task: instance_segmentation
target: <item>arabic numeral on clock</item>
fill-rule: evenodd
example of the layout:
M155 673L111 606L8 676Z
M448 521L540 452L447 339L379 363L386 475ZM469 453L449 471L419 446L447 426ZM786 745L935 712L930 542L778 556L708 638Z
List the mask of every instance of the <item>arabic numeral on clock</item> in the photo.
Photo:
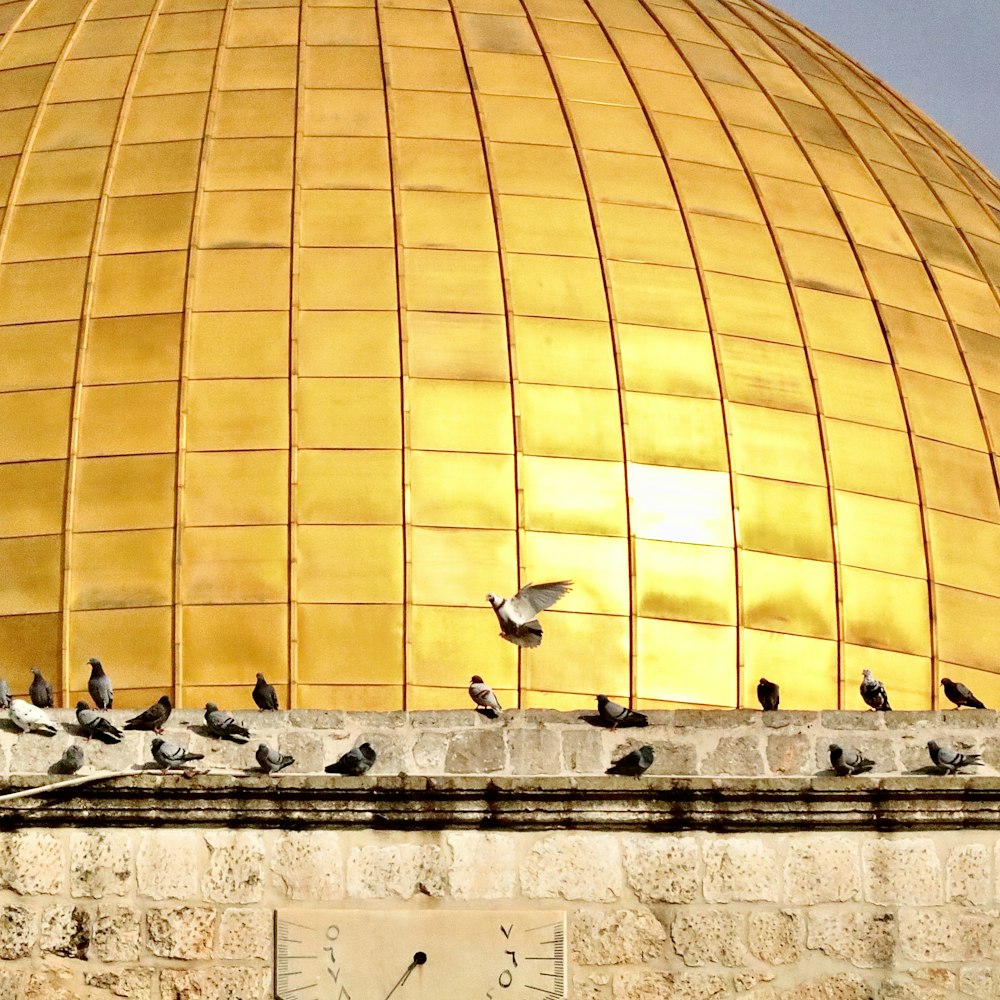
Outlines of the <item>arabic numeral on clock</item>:
M333 945L339 938L340 934L340 928L335 925L331 925L327 928L326 935L326 939L332 943L322 948L322 951L329 953L329 965L326 970L335 983L339 980L340 970L337 966L337 961ZM341 986L341 991L336 1000L351 1000L345 988Z

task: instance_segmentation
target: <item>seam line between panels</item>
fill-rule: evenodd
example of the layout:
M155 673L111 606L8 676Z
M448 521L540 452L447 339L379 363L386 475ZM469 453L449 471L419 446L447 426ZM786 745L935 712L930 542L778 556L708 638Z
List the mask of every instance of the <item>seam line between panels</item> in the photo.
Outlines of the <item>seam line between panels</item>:
M24 9L20 12L13 22L0 37L0 56L4 51L8 42L15 34L19 30L22 23L38 4L40 0L30 0L25 5ZM93 4L87 4L89 8ZM71 32L71 36L76 33Z

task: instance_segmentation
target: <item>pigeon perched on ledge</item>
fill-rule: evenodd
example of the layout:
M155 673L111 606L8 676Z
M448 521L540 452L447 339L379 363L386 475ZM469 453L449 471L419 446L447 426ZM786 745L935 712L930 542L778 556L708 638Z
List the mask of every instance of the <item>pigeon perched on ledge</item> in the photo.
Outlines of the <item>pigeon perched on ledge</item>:
M124 729L152 731L158 733L162 733L163 728L172 711L172 705L169 697L165 695L160 697L158 701L137 716L126 721Z
M959 769L969 766L982 766L981 754L966 754L945 746L941 746L936 741L932 740L927 743L929 753L934 764L943 769L946 774L954 775Z
M867 705L877 711L891 711L886 689L882 683L874 677L870 669L863 669L863 679L860 686L860 694Z
M113 725L107 718L91 708L86 702L81 700L77 702L76 711L77 721L87 739L94 737L106 743L119 743L123 738L123 732Z
M43 710L34 705L19 699L12 699L9 708L9 717L14 724L24 732L37 731L47 736L54 736L57 730L56 726L51 721Z
M513 597L503 598L492 592L486 596L496 615L501 629L500 636L513 644L526 648L535 648L541 644L543 632L536 615L554 604L572 588L572 581L566 580L537 584L526 584Z
M652 765L654 758L654 752L651 746L645 745L627 754L614 763L606 770L605 774L621 775L639 777Z
M468 693L478 707L485 709L489 713L493 713L492 717L498 717L502 711L501 707L497 698L491 687L485 683L480 675L476 674L471 676Z
M598 714L602 722L610 726L613 730L619 727L644 727L648 725L648 720L647 716L610 700L606 695L600 694L597 697Z
M172 768L184 770L187 763L192 761L204 759L204 755L190 752L186 749L160 738L154 738L151 743L151 750L153 758L162 768L165 772Z
M64 774L74 774L81 768L84 762L84 754L83 750L80 746L73 744L66 749L62 756L51 768L51 773Z
M255 703L261 711L274 711L278 710L278 701L276 692L274 687L266 681L263 674L258 672L256 675L256 684L252 691L252 697Z
M857 750L851 747L842 748L833 742L829 747L829 755L832 768L840 776L850 776L869 771L874 767L875 762L866 758Z
M205 707L205 719L207 727L213 735L223 739L228 739L234 742L246 744L250 737L250 731L239 724L235 718L228 713L221 710L214 703L208 702Z
M964 683L953 681L947 677L941 679L940 683L943 687L946 697L958 708L965 706L980 709L987 708L971 691Z
M91 668L91 675L88 681L88 690L97 708L101 710L110 710L113 706L113 689L110 679L105 672L101 663L98 659L92 657L87 661Z
M779 708L780 694L779 685L761 676L756 691L757 697L764 711L775 711Z
M360 776L367 772L376 761L376 751L368 742L364 742L345 753L335 762L325 767L326 773L336 773L347 776Z
M294 758L290 755L284 755L277 751L270 749L266 744L260 743L255 754L256 759L263 773L268 774L273 774L289 766L294 763Z
M43 709L53 707L53 696L52 687L37 668L31 668L33 679L29 689L29 693L32 704L36 707Z

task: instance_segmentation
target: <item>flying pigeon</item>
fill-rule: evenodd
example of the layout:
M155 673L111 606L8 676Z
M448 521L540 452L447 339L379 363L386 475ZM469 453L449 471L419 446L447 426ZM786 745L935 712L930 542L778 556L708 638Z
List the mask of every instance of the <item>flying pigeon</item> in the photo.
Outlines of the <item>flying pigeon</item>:
M653 764L654 752L651 746L645 745L627 754L614 763L606 770L606 774L633 776L638 778Z
M871 770L876 762L865 758L858 750L850 747L843 748L832 742L829 746L829 755L832 768L840 776L850 776Z
M326 766L325 771L329 773L336 773L348 776L360 776L367 772L376 761L376 752L368 742L364 742L345 753L335 762Z
M154 738L151 743L151 750L153 758L162 768L164 772L172 768L183 770L187 762L204 759L204 755L189 752L184 748L159 738Z
M23 731L28 732L37 730L47 736L54 736L57 730L43 710L34 705L19 699L12 699L9 708L9 717L14 724Z
M860 686L860 694L867 705L877 711L890 711L891 708L885 688L881 681L877 680L869 669L863 669L863 679Z
M568 580L537 584L526 584L512 598L503 598L493 593L487 594L487 599L495 612L501 628L500 636L510 642L521 647L532 648L539 646L542 640L543 631L535 616L540 612L550 607L568 592L573 582Z
M0 677L0 709L10 708L11 693L9 686L6 680Z
M619 727L644 727L648 725L648 718L643 714L610 700L606 695L600 694L597 698L597 705L600 718L604 723L610 725L613 730Z
M278 701L276 692L273 686L266 681L262 673L256 673L256 684L252 692L252 696L255 703L261 711L270 710L278 710Z
M84 763L84 754L83 750L79 745L73 744L68 747L60 759L51 768L52 773L69 774L73 774L77 772Z
M155 703L137 716L126 721L124 728L138 730L150 730L157 733L162 733L163 728L172 711L172 705L169 697L164 695Z
M294 763L294 758L289 755L284 755L277 751L270 749L266 744L262 743L258 746L255 757L263 773L268 774L273 774L289 766Z
M960 768L976 765L981 765L980 754L965 754L944 746L940 746L936 741L930 740L927 745L933 763L944 770L946 774L955 774Z
M31 671L34 677L29 689L29 692L32 704L36 707L44 709L53 707L53 698L51 686L38 669L32 667Z
M95 658L89 658L88 663L91 667L91 675L88 681L88 690L97 708L101 710L110 710L113 706L113 689L110 679L105 672L100 661Z
M247 743L250 737L250 731L242 726L229 714L221 710L214 703L208 702L205 707L205 720L208 728L213 735L240 743Z
M775 711L779 708L780 692L779 685L766 679L767 678L761 677L756 689L757 697L764 711Z
M502 709L492 689L484 682L482 677L478 674L471 677L468 693L476 705L483 708L497 716L501 713Z
M78 723L88 740L92 737L96 737L103 742L111 744L121 742L123 735L122 731L113 725L107 718L91 708L86 702L81 700L76 705L76 715Z
M949 678L942 678L940 682L948 699L954 703L957 709L963 706L980 709L987 708L971 691L964 683L953 681Z

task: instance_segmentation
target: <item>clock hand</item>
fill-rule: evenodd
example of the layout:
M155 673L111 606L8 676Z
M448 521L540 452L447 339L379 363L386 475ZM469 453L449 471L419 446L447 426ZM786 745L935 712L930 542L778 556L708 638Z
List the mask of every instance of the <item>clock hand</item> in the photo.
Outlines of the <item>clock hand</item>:
M422 965L426 963L427 959L427 954L421 951L414 952L413 960L404 972L401 977L386 996L385 1000L388 1000L407 979L417 965Z

